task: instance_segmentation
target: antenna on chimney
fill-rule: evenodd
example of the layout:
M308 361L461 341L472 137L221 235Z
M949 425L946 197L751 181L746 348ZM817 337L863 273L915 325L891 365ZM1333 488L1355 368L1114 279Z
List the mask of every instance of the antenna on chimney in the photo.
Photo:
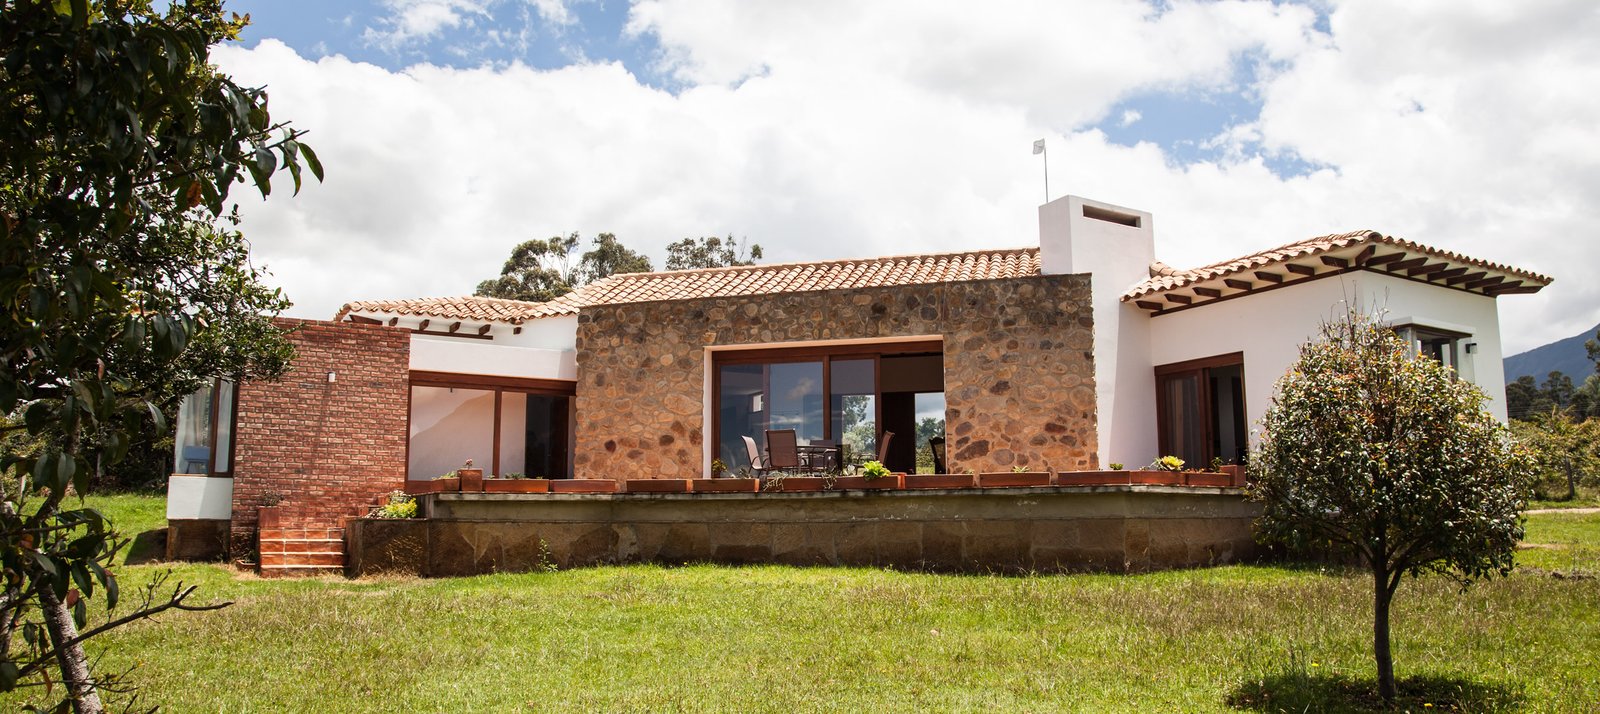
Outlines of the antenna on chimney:
M1033 154L1037 155L1044 154L1044 181L1045 203L1049 203L1048 178L1048 157L1045 139L1042 138L1035 141L1033 145Z

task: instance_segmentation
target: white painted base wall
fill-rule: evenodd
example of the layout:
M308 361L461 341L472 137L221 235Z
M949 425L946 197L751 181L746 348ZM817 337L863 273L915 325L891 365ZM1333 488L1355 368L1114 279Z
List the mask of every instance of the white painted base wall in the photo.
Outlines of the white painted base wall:
M232 512L233 479L229 478L175 474L169 478L166 517L170 520L199 519L230 520Z
M522 346L500 345L477 340L413 335L410 354L410 368L414 370L565 380L576 380L575 351Z

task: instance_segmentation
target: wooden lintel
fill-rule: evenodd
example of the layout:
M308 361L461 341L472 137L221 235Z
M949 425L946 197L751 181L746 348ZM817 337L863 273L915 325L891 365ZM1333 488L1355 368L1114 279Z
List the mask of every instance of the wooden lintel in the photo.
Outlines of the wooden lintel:
M1427 262L1428 256L1420 256L1418 257L1397 261L1387 264L1386 269L1390 272L1395 272L1401 270L1408 270L1423 264Z
M1321 256L1321 261L1326 265L1338 268L1346 268L1350 265L1350 261L1346 259L1333 256Z
M1282 283L1284 279L1282 275L1265 271L1256 271L1254 274L1258 279L1275 284Z
M397 325L399 317L391 317L387 323L387 325L392 327Z
M1188 305L1192 303L1192 299L1190 296L1173 293L1169 293L1164 296L1167 301L1183 305Z
M1192 290L1198 295L1210 298L1218 298L1222 296L1222 292L1220 289L1204 287L1196 287Z
M460 328L462 323L460 321L456 321L451 324L448 329L448 333L456 333Z
M1480 279L1487 275L1487 271L1481 271L1470 273L1451 278L1447 281L1447 285L1453 286L1462 283Z
M1368 246L1354 258L1354 264L1358 266L1365 266L1374 257L1377 248L1376 243Z
M1224 282L1228 287L1240 290L1247 291L1251 290L1255 286L1250 281L1229 278L1224 280Z
M1373 266L1387 264L1404 258L1406 254L1402 252L1382 255L1374 255L1366 259L1362 265L1367 266Z
M480 335L464 332L457 332L453 333L440 330L432 330L428 331L420 330L413 330L413 334L419 334L437 336L442 336L466 339L471 339L494 340L494 335Z
M421 332L426 331L429 326L431 321L428 319L422 319L414 331Z
M359 315L351 314L348 317L351 322L362 324L383 324L380 320Z
M1161 303L1152 301L1142 300L1136 300L1135 304L1138 308L1155 311L1161 311L1164 307Z
M1308 266L1292 263L1288 263L1284 266L1289 272L1304 276L1310 276L1315 275L1316 269L1312 266Z
M1464 287L1469 290L1475 290L1499 284L1505 281L1505 276L1494 276L1494 277L1477 280L1466 283ZM1516 281L1519 283L1522 281Z
M488 333L491 328L491 324L483 324L477 331L477 335L484 335Z
M1454 278L1466 272L1469 268L1464 266L1462 267L1454 268L1433 273L1428 276L1428 280L1445 280Z

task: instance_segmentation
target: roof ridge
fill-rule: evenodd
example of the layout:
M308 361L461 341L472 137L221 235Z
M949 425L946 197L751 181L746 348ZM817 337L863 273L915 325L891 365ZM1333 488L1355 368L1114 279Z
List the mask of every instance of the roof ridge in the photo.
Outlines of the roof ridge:
M653 276L677 276L716 273L726 273L766 269L801 267L817 267L855 263L879 263L910 259L929 258L947 258L959 256L1029 252L1038 252L1038 245L1017 247L931 253L922 253L815 261L794 261L782 263L763 263L749 265L626 273L617 273L587 284L583 288L609 282Z

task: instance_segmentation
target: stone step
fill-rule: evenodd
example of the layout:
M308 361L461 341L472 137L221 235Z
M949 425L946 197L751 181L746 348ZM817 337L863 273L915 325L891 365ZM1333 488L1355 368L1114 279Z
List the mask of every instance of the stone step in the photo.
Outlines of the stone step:
M302 566L343 568L344 563L344 553L308 552L296 552L274 553L263 552L259 555L261 568L278 567L293 567Z
M313 539L320 540L325 539L344 540L344 528L305 527L285 527L283 528L264 528L259 530L259 539L264 540L296 540Z
M344 575L344 566L300 565L276 565L272 566L262 565L259 571L260 577L267 578L319 576L326 575Z
M340 539L262 539L259 543L259 553L292 553L296 552L319 553L344 553L344 541Z

